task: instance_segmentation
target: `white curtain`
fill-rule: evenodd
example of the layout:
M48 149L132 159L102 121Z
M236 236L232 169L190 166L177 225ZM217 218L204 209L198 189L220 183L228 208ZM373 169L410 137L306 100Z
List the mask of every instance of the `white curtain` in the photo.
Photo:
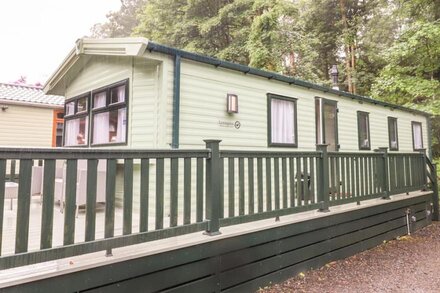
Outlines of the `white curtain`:
M413 126L414 144L415 149L421 149L423 148L422 135L422 131L421 124L417 123L414 123Z
M109 112L105 112L103 113L95 114L93 120L94 118L93 125L93 144L109 143Z
M68 116L66 115L70 115L74 114L74 106L75 106L74 102L70 102L66 104L66 114L64 115Z
M116 101L121 102L125 101L125 85L123 86L119 86L117 89L118 100Z
M294 122L294 103L290 101L283 100L277 99L271 99L271 129L272 143L287 143L291 144L295 143Z
M94 95L94 106L93 104L94 109L104 107L106 106L106 94L105 92L101 92Z
M73 146L78 144L77 141L77 135L79 132L79 128L80 122L79 124L79 119L75 119L71 120L67 120L65 123L65 132L64 137L65 135L65 146Z
M118 114L117 131L117 142L125 142L126 136L126 108L122 108L118 110Z

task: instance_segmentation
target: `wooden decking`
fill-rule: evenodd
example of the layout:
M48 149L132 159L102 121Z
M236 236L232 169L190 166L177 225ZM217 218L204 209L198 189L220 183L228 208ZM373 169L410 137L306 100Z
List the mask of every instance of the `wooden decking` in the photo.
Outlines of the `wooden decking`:
M3 256L14 253L15 249L15 243L17 216L17 200L13 199L13 206L11 211L10 206L10 201L8 198L5 203L4 214L4 220L2 246L1 255ZM40 245L42 213L42 206L40 196L33 196L31 201L30 212L29 239L29 251L40 249ZM54 207L53 236L52 243L54 247L63 245L64 219L64 214L58 203ZM75 243L80 243L85 241L85 209L80 207L78 214L75 221ZM95 239L101 239L104 237L105 209L105 204L97 204L96 215L96 228ZM115 236L122 235L123 216L123 212L121 208L116 207L115 212ZM139 231L139 217L139 212L133 211L133 224L132 228L134 233Z
M113 263L124 261L185 247L191 246L263 230L288 225L313 219L322 218L334 215L394 202L425 196L431 193L418 191L408 194L400 194L392 196L391 200L374 199L363 201L360 206L353 203L332 207L329 213L324 213L313 210L281 217L279 221L269 219L221 228L221 235L215 236L208 236L200 232L119 248L113 250L113 256L106 257L104 251L26 266L0 271L0 288L79 271ZM39 197L33 197L31 207L31 213L29 245L30 251L39 249L41 220L41 206ZM15 237L16 207L11 211L6 204L4 226L2 255L9 254L14 252ZM63 215L56 204L54 214L54 235L53 242L54 246L62 245L63 231ZM85 214L81 210L76 220L75 243L84 241ZM96 216L96 238L102 238L104 231L104 208L98 208ZM122 235L122 210L117 207L115 219L115 235ZM133 223L138 223L138 213L133 213ZM132 232L139 231L135 224Z

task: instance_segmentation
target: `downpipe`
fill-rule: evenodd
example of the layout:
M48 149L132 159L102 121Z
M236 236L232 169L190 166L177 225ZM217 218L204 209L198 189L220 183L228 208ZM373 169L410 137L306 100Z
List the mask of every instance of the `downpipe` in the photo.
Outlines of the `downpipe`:
M411 234L411 224L409 223L415 223L417 220L416 216L410 216L411 212L411 209L409 208L407 209L406 210L406 217L407 231L407 235L410 236Z
M410 213L410 209L407 209L406 212L406 217L407 231L407 235L409 236L411 235L410 226L410 222L409 217Z

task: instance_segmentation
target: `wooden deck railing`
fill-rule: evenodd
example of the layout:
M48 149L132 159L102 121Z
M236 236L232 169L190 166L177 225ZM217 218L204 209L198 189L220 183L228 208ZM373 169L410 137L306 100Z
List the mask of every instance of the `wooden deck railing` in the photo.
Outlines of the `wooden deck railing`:
M430 178L435 193L437 186L436 177L432 175L435 168L426 157L425 153L390 154L384 149L367 153L355 153L327 152L326 145L319 145L314 152L244 151L219 150L219 140L206 140L206 149L192 150L119 150L97 149L16 149L0 148L0 269L4 269L105 250L108 255L115 248L204 230L209 235L219 234L220 227L269 218L277 219L281 216L307 210L318 209L325 212L332 206L379 197L386 198L394 194L426 189ZM32 169L33 165L41 165L44 171L41 208L41 222L37 228L40 239L34 240L35 233L30 233L32 200L31 185ZM57 229L54 218L56 165L59 160L64 161L65 179L64 187L65 196L62 223ZM87 160L86 169L87 179L84 221L79 221L77 215L78 164L79 160ZM105 161L105 210L101 227L97 226L98 161ZM5 209L5 182L14 180L18 183L17 208L12 212ZM2 230L5 225L5 212L16 213L16 229L12 236ZM1 248L7 237L15 237L15 246L12 252ZM115 226L117 209L121 210L122 215L120 232ZM54 239L58 228L62 229L62 242L57 244ZM104 231L101 236L97 237L99 229ZM438 213L438 206L434 206L434 213Z

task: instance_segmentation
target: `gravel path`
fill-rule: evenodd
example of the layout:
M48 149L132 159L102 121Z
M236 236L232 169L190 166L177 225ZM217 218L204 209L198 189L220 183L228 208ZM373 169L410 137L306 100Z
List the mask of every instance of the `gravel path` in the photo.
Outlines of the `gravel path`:
M420 230L409 236L404 236L348 258L332 262L319 269L302 273L282 283L258 291L263 293L288 292L348 292L352 293L359 292L440 292L440 222L435 223Z

